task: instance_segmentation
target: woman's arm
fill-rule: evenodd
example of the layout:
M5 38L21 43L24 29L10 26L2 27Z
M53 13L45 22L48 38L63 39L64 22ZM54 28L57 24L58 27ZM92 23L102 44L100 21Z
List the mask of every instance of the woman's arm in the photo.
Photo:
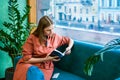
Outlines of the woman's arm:
M44 62L50 60L55 61L56 59L54 58L58 58L58 56L50 57L52 56L48 56L44 58L31 58L28 60L23 62L28 63L37 63Z
M71 38L67 48L71 49L74 43L74 42Z
M71 38L67 48L66 49L66 54L70 54L71 53L71 49L73 46L74 42Z

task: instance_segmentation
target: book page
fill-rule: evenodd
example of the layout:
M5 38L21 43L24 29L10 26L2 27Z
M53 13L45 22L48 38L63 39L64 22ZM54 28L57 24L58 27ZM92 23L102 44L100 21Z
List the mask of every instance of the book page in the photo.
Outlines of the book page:
M57 77L61 74L59 73L55 73L52 78L59 78Z
M57 50L57 49L53 50L59 53L64 56L66 52L65 50L63 53Z

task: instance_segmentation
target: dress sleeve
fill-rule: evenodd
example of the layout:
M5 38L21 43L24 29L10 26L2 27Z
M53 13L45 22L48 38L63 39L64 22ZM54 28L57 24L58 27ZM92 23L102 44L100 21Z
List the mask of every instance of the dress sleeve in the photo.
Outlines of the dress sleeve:
M58 41L57 41L58 43L58 47L65 44L69 44L70 40L70 38L65 36L56 35L56 37Z
M23 51L22 49L23 59L24 61L25 59L25 61L30 59L32 56L33 50L33 46L32 35L30 35L27 39L23 46L22 47Z

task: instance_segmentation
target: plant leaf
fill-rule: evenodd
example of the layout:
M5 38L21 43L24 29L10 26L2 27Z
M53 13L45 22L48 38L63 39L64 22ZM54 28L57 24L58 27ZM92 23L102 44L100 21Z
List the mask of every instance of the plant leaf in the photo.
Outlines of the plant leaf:
M103 54L109 51L117 49L120 49L120 38L116 38L118 39L114 39L109 42L101 49L88 58L85 63L84 69L84 73L88 75L89 76L91 76L93 71L94 66L98 61L99 63L99 60L103 61Z

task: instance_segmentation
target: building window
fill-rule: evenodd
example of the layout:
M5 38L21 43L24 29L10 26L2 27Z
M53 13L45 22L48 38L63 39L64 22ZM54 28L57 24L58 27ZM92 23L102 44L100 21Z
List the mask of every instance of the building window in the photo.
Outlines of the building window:
M88 16L86 19L87 23L88 21Z
M87 9L86 9L86 13L87 15L89 10Z
M71 8L69 8L69 13L71 13Z
M66 13L67 11L66 6L64 6L64 9Z
M59 9L61 9L61 6L58 6Z
M92 22L94 22L94 16L92 16Z
M117 0L117 7L120 7L120 0Z
M108 14L108 23L112 22L111 21L111 14Z
M102 12L101 16L101 20L104 24L105 21L104 20L104 14Z
M109 7L113 6L112 5L112 0L109 0Z
M80 8L80 14L82 14L82 8Z
M102 0L102 7L104 7L104 0Z
M76 13L76 6L74 6L74 13Z
M118 22L119 24L120 22L120 14L115 15L117 16L116 19Z

